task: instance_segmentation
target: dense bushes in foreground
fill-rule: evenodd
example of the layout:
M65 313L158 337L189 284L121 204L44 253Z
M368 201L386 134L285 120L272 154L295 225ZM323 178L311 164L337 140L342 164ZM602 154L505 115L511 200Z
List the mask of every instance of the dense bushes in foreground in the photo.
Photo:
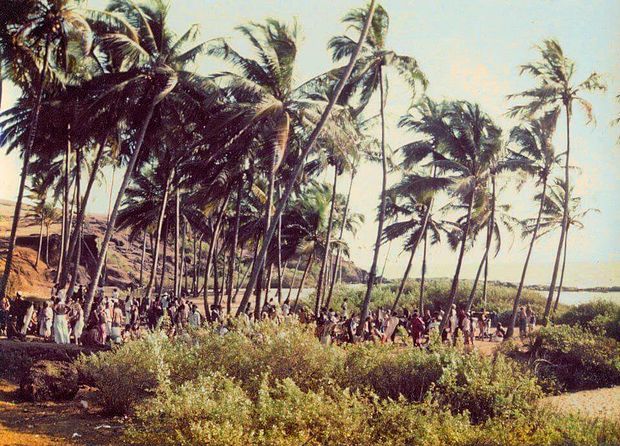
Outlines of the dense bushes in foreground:
M580 328L563 325L544 327L530 337L533 345L539 340L540 344L537 353L538 358L535 367L536 374L544 381L553 383L562 390L583 390L616 385L620 385L620 343L614 339L604 337Z
M159 333L152 333L141 340L128 343L112 351L80 359L80 369L97 385L101 404L111 413L132 413L132 423L125 433L126 441L133 444L179 445L322 445L376 444L397 445L515 445L614 444L620 442L620 427L612 424L595 423L540 412L535 406L541 391L534 377L517 363L501 355L491 357L465 353L456 348L434 345L430 351L387 345L364 344L344 347L321 345L309 327L292 322L276 325L268 321L252 328L240 327L223 336L206 329L172 340Z

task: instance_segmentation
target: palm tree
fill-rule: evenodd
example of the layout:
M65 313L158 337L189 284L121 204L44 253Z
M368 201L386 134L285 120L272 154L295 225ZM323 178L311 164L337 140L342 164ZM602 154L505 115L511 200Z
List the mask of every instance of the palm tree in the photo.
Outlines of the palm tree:
M581 229L584 227L582 220L590 212L598 212L598 209L589 208L584 210L581 209L581 198L574 195L574 187L571 187L568 194L566 184L562 179L555 179L554 184L549 187L547 195L542 213L542 217L538 223L540 232L538 237L542 237L558 229L562 229L563 220L565 196L569 194L569 200L568 229L572 228ZM557 309L561 293L566 263L568 242L568 230L564 240L560 280L555 301L552 312L552 315ZM523 222L523 234L528 235L533 234L537 223L532 218ZM540 197L541 202L544 199Z
M13 218L4 272L0 282L0 297L4 297L11 268L13 254L24 193L31 155L33 151L47 76L50 67L63 71L67 71L69 47L70 42L76 41L80 43L84 53L89 53L91 36L89 24L72 6L72 2L68 0L38 0L33 6L25 21L15 32L14 36L18 39L27 42L22 49L29 48L34 55L29 57L29 61L40 59L40 67L34 95L27 140L23 147L22 157L23 159L21 176Z
M538 82L538 87L513 95L508 98L522 98L528 101L524 104L512 107L509 114L513 116L519 116L532 117L538 114L554 110L564 109L566 122L566 149L564 161L564 182L570 186L569 176L570 150L570 126L574 103L578 104L586 114L587 123L595 122L591 104L580 95L584 92L605 91L606 87L600 74L593 72L584 81L574 84L575 63L565 55L558 41L549 38L540 46L536 46L541 56L541 60L521 66L521 73L530 73ZM559 241L542 324L546 325L553 301L553 295L561 258L561 254L568 225L569 202L567 193L565 197L563 223Z
M538 213L531 232L531 237L518 288L514 300L511 318L507 328L507 339L514 334L514 327L531 255L538 236L538 232L547 195L548 180L558 159L551 141L556 126L558 114L551 112L541 118L524 125L513 128L510 135L510 141L516 149L509 149L509 154L502 167L504 169L514 171L522 171L535 178L537 186L541 187Z
M385 141L385 68L392 67L407 82L411 89L413 97L421 87L426 88L427 81L414 58L398 54L386 47L389 24L389 17L384 7L378 6L372 21L372 26L362 48L361 55L355 66L348 90L350 95L354 91L359 91L360 99L358 109L362 111L366 107L374 94L379 91L381 126L381 147L382 183L377 234L375 242L373 258L368 276L367 287L361 311L361 321L365 320L367 315L372 291L375 280L385 218L387 179L387 165ZM350 55L356 47L356 41L345 35L333 37L329 43L333 59L338 61ZM357 32L361 32L367 16L365 8L351 10L342 21ZM359 335L363 329L363 324L359 324Z
M375 0L371 0L370 4L367 10L365 23L360 33L360 38L358 43L352 51L349 63L346 68L341 74L340 78L318 122L303 145L298 158L293 168L274 215L274 220L277 222L280 218L298 180L302 172L305 160L320 135L350 76L358 56L369 30L375 10ZM257 282L261 269L264 265L269 244L274 235L278 225L271 223L266 230L265 234L259 255L252 268L252 272L243 297L238 310L238 315L245 311L251 295Z
M186 71L187 65L206 49L203 43L186 50L186 44L196 37L194 26L179 38L167 28L167 7L157 2L153 8L135 5L132 0L117 0L110 5L108 12L123 19L122 26L116 25L118 29L101 36L100 49L110 55L109 60L116 63L121 59L120 69L112 72L110 67L106 68L106 73L95 77L91 84L94 100L89 108L121 109L126 111L132 151L117 195L101 245L97 264L93 277L93 285L98 282L102 272L108 246L114 230L121 202L134 172L151 119L155 116L166 116L166 110L170 107L176 107L180 110L186 109L193 101L188 91L202 90L208 86L201 82L195 74ZM96 286L91 286L86 300L85 317L89 317Z

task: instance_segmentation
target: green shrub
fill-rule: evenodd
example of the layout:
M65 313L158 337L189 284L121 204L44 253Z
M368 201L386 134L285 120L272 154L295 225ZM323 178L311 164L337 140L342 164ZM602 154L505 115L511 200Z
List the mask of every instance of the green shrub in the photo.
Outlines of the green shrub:
M620 343L613 339L596 335L589 331L565 325L559 325L551 327L544 327L532 336L532 343L536 342L534 337L539 336L540 346L537 353L539 357L535 364L536 373L543 379L556 381L561 389L572 390L589 389L620 384Z
M620 341L620 305L609 301L601 300L598 300L588 303L572 306L562 315L557 320L558 324L577 325L596 334L613 338Z

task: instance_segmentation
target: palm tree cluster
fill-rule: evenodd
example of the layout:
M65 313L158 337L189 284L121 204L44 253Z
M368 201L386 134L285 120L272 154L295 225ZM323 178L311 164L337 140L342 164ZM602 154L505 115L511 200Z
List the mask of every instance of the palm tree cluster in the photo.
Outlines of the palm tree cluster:
M293 270L292 282L301 292L313 264L317 265L315 312L329 306L348 248L343 238L357 229L363 217L350 210L351 188L362 161L379 161L382 171L375 243L360 318L365 320L376 281L382 244L401 238L410 257L393 307L397 307L416 253L423 251L420 308L423 302L428 247L445 240L459 253L448 301L454 304L465 255L480 235L485 247L467 307L473 306L478 281L483 274L482 296L485 300L490 258L500 250L502 232L515 226L509 206L500 203L502 188L512 177L507 173L518 171L532 176L540 187L538 217L522 222L524 235L532 237L515 302L517 309L535 239L556 227L562 231L549 296L553 295L562 248L566 256L567 228L582 216L573 206L569 178L569 149L556 155L551 142L561 107L566 113L568 133L573 103L584 106L591 121L591 108L580 93L604 88L596 73L577 86L572 81L574 66L555 41L546 41L540 49L543 60L523 67L523 71L534 75L539 85L516 96L527 100L509 112L524 119L505 140L498 125L478 105L464 101L437 102L424 96L428 81L415 58L392 51L387 46L389 15L375 0L345 15L346 33L330 39L328 47L336 67L300 83L297 74L300 31L297 24L270 19L236 28L253 50L247 55L235 49L227 39L200 41L197 25L177 34L168 25L169 4L162 1L109 0L104 10L88 10L77 0L5 0L0 15L8 20L0 33L1 76L19 87L22 93L16 105L0 114L1 145L20 153L23 166L0 296L5 295L25 189L31 189L36 205L31 215L40 226L40 254L44 229L53 221L61 220L60 253L55 275L61 287L77 283L87 206L105 167L125 171L115 198L111 192L106 231L99 245L91 281L104 284L108 247L115 231L128 230L130 241L140 243L142 251L138 281L148 299L165 289L202 295L207 307L210 290L215 304L225 303L229 312L239 296L238 312L247 311L254 295L254 310L258 315L276 278L278 300L283 300L282 282L287 268ZM398 162L391 160L386 139L387 83L392 75L405 81L413 106L398 124L415 138L397 151ZM200 56L219 58L229 70L202 74L195 63ZM564 186L551 186L553 172L564 160ZM336 191L343 175L349 176L347 195ZM85 314L90 312L96 286L89 287ZM388 175L396 173L401 177L389 188ZM172 269L172 284L166 283L166 269ZM381 131L378 137L371 131L377 120ZM172 264L167 266L168 250L172 250ZM57 202L61 203L62 215L56 215ZM378 100L378 115L370 113Z

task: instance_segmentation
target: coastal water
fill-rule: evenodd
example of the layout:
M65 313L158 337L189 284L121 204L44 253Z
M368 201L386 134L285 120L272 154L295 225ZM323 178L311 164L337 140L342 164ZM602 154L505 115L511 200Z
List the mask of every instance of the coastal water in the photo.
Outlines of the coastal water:
M596 300L606 300L620 305L620 292L602 292L580 291L563 291L560 296L560 302L569 305L576 305L589 302ZM547 291L539 292L546 297L547 295Z

